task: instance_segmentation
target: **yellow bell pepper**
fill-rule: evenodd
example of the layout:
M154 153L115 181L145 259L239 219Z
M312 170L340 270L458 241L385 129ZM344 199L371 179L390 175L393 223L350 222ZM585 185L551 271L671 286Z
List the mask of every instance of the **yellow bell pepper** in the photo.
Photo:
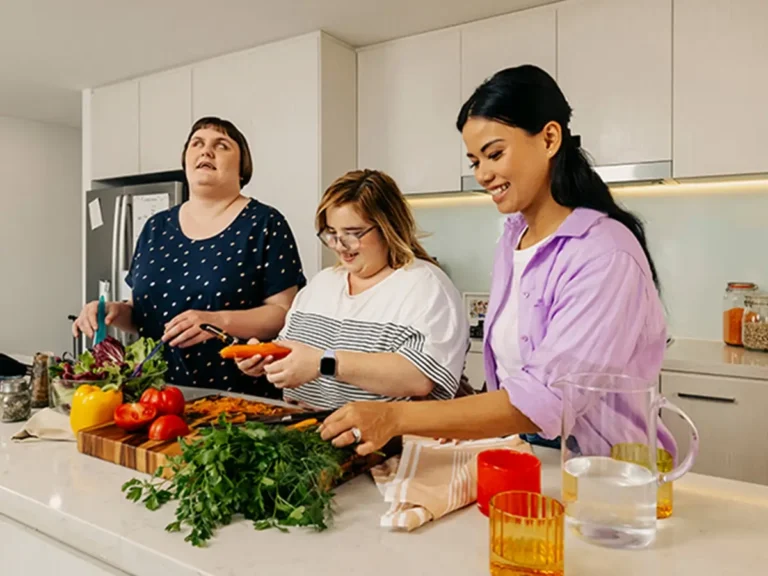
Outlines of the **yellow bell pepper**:
M70 414L70 425L74 434L83 429L107 423L112 421L115 409L122 403L123 397L122 391L114 385L108 385L103 388L91 385L81 385L76 390L73 397Z

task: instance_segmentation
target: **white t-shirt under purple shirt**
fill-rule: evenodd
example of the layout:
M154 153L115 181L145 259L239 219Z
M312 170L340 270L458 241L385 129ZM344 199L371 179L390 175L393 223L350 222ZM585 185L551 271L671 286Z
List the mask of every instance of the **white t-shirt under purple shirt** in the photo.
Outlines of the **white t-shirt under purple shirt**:
M511 374L521 369L522 364L519 341L518 314L518 306L520 290L520 280L525 269L539 247L545 239L525 249L515 249L513 257L513 276L510 292L495 322L490 336L493 353L496 360L496 373L497 377L500 383Z

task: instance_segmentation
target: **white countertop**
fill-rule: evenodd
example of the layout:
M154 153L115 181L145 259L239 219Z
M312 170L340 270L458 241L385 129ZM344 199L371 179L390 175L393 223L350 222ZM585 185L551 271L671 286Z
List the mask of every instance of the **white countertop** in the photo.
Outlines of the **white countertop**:
M183 535L164 533L164 526L173 519L173 502L155 513L124 499L119 486L136 475L134 471L77 453L74 443L43 442L30 444L11 443L10 438L20 425L0 424L0 514L127 573L144 576L174 576L308 574L340 576L355 573L405 576L427 574L466 576L488 574L488 521L472 506L411 533L393 533L379 527L379 517L387 508L369 475L358 477L337 490L335 523L323 534L297 529L286 535L277 531L254 532L250 524L241 520L219 530L207 549L196 549L183 541ZM566 539L566 576L745 574L762 574L768 564L768 487L693 475L688 476L675 485L675 516L660 523L658 541L645 551L614 551L590 545L569 534ZM536 447L536 452L543 460L543 491L559 497L559 452Z
M667 350L663 365L663 370L720 376L739 377L768 380L768 353L762 352L749 351L739 347L733 347L717 341L681 339L673 342Z

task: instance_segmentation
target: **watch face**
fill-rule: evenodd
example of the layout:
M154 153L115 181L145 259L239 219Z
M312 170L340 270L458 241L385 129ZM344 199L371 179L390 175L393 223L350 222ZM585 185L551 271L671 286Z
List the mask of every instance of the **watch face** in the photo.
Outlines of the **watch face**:
M335 358L325 357L321 359L320 366L320 371L321 375L328 376L334 376L336 369L336 362Z

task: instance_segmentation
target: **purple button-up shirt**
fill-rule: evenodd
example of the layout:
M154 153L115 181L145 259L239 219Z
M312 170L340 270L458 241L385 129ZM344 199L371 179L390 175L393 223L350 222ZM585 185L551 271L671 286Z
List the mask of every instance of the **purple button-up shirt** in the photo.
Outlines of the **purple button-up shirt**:
M484 341L485 374L489 390L505 389L511 403L540 428L542 437L554 438L562 433L562 392L551 385L568 374L589 372L623 374L655 381L658 377L666 346L666 324L663 310L647 259L634 235L622 224L595 210L576 208L566 219L555 233L542 243L521 276L518 311L519 341L510 345L519 345L523 368L498 382L495 357L491 345L491 336L497 318L509 295L513 274L513 253L526 224L521 214L509 216L496 251ZM622 432L614 441L630 441Z

